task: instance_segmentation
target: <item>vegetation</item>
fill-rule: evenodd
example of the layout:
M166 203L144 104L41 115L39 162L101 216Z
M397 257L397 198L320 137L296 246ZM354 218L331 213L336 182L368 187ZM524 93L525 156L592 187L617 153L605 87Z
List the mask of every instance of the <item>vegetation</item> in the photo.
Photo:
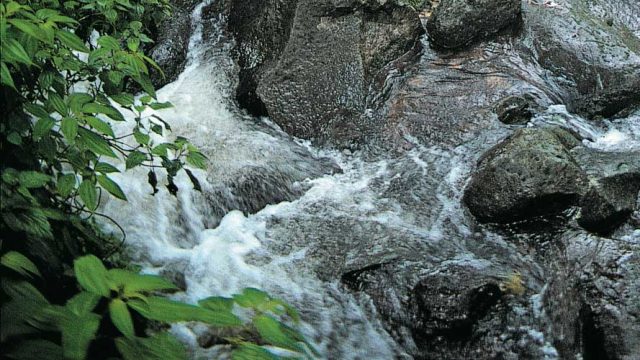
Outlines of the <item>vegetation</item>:
M2 151L0 244L2 287L2 323L0 338L3 357L19 359L36 358L68 358L181 359L187 356L184 348L164 330L169 322L200 321L215 327L238 329L224 340L233 347L233 357L239 359L275 358L273 354L260 345L269 345L289 350L294 357L313 357L313 349L295 329L285 323L298 323L298 315L290 306L256 289L248 289L232 298L212 297L191 305L167 299L158 293L178 290L163 278L112 267L118 265L111 256L120 246L94 224L101 196L112 196L126 201L126 195L109 175L118 172L117 164L123 161L127 169L143 166L149 168L148 181L155 194L158 184L156 171L166 171L167 189L174 195L178 190L172 179L180 171L186 171L196 190L201 186L188 167L206 168L206 157L184 138L178 137L173 142L153 143L151 135L171 132L170 125L156 115L144 116L147 109L159 110L172 105L158 102L149 77L150 67L162 72L144 52L153 41L150 35L171 10L167 0L20 0L0 3L0 38L2 55L0 63L1 100L0 147ZM115 123L131 126L128 131L116 131Z

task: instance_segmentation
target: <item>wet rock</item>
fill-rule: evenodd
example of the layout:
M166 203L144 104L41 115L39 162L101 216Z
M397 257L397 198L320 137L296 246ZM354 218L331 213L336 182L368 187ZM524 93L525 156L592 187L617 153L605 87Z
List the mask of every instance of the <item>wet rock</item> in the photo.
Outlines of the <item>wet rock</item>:
M431 45L442 48L453 49L467 45L474 41L494 34L505 28L516 24L519 19L521 4L521 0L506 0L502 1L488 0L442 0L426 23Z
M586 172L589 178L589 189L580 201L581 211L578 222L581 226L590 231L606 234L628 219L635 209L640 189L640 153L627 153L601 152L580 148L572 149L572 154L576 160Z
M502 223L555 213L577 203L586 186L586 177L583 171L574 161L565 142L572 137L569 133L564 139L555 133L566 134L564 130L557 128L542 128L538 129L520 129L512 136L488 151L480 162L477 171L466 190L463 200L479 221Z
M233 54L239 64L239 84L236 90L236 98L240 106L248 110L251 114L259 116L267 115L267 109L256 93L257 83L267 69L276 63L288 40L298 1L276 0L250 0L248 1L232 1L226 2L227 28L236 41L236 45L233 49Z
M499 120L504 123L510 125L525 125L533 116L537 106L531 96L524 95L522 96L510 96L505 98L498 102L494 108L494 110L497 115Z
M268 115L289 134L322 142L336 143L344 147L357 143L362 136L358 121L364 114L370 85L375 77L385 77L383 67L415 47L417 39L424 31L416 12L412 9L393 2L377 1L340 1L316 0L284 1L280 0L252 1L231 1L227 7L228 21L227 28L237 41L234 51L240 68L240 82L236 96L239 103L254 115Z
M569 110L587 117L603 116L610 117L628 108L636 107L640 102L640 38L627 24L632 25L632 22L618 21L609 21L612 17L617 18L619 14L603 10L612 8L623 9L632 13L625 16L640 18L640 7L624 0L601 0L586 2L579 0L568 0L553 7L534 4L528 6L525 15L530 38L541 65L550 70L558 77L557 83L567 91L563 99Z
M476 323L488 314L491 308L497 305L503 295L495 279L488 279L470 270L450 269L451 271L426 277L418 283L412 292L412 297L410 301L414 319L412 333L419 347L430 348L432 352L441 352L435 349L443 347L458 347L458 344L471 340ZM450 281L455 277L456 281Z
M155 61L162 70L164 75L152 68L151 71L151 80L156 88L161 87L175 80L184 69L189 41L191 34L191 13L199 1L193 0L179 0L172 2L173 8L171 17L165 20L159 27L156 36L155 44L149 53L151 58Z

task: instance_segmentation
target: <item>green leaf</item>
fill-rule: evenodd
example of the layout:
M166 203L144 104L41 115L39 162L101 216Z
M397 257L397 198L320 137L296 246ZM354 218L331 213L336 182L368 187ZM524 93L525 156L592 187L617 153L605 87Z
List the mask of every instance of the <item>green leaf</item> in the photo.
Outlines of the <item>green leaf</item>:
M68 114L68 109L65 103L61 97L57 94L52 92L50 92L48 98L48 102L54 110L60 114L60 115L65 116Z
M49 117L49 113L42 105L33 103L24 103L23 105L26 111L38 118L44 118Z
M106 297L110 296L110 290L108 284L107 270L100 259L92 255L88 255L77 259L74 262L74 271L79 284L86 290L94 294Z
M89 125L96 130L105 135L112 136L110 137L115 137L115 135L111 126L106 122L95 117L89 116L85 118L85 119L88 125Z
M90 51L81 39L75 34L65 30L58 30L55 34L57 39L64 45L73 50L85 53L89 53Z
M84 179L79 187L79 194L81 199L84 203L89 209L91 212L97 208L98 196L97 190L91 181Z
M7 137L7 141L15 145L21 145L22 143L22 137L16 132L11 132Z
M129 169L135 168L137 166L138 166L147 160L147 156L141 152L136 150L135 150L128 154L128 155L125 162L127 171Z
M157 102L153 102L155 103L150 103L149 106L150 107L155 110L159 110L164 109L171 108L174 106L169 102L165 102L161 103Z
M114 38L108 35L103 35L98 39L97 43L102 47L111 50L120 50L120 43Z
M265 303L271 300L271 297L265 292L258 289L252 288L244 288L241 294L237 294L233 296L234 301L239 305L243 307L250 308L259 308Z
M196 151L190 151L186 157L187 163L197 168L202 169L206 169L207 167L207 157L201 153Z
M241 324L241 321L232 313L225 311L215 311L206 309L196 306L175 301L160 297L149 297L147 300L148 306L141 306L135 302L129 302L129 305L143 316L149 319L166 322L198 321L217 326L236 326Z
M47 354L47 357L51 359L61 359L63 355L62 347L48 340L37 339L35 340L26 340L19 343L20 344L5 354L7 358L19 360L40 360L43 358L43 354Z
M224 311L231 312L233 308L234 301L230 298L223 297L217 296L201 299L198 303L201 307L212 310L220 311Z
M121 171L116 168L116 167L110 164L102 162L98 162L93 169L97 172L104 173L104 174L111 173L116 173Z
M49 175L36 171L24 171L19 173L19 181L21 185L27 188L38 188L43 186L48 183L52 179Z
M34 38L46 43L50 43L50 39L48 38L46 34L43 30L33 23L29 21L21 19L10 19L6 21L13 25L17 28L24 33Z
M0 264L24 276L28 277L32 277L32 275L42 276L35 265L28 258L21 254L15 251L10 251L2 256L0 259Z
M109 105L100 104L98 103L92 102L84 105L83 108L83 112L86 113L99 114L103 114L114 120L119 121L125 121L124 117L118 110L113 107Z
M232 356L232 360L277 360L281 358L273 354L267 350L257 345L250 343L241 343L237 349L233 351Z
M125 195L121 189L118 184L105 175L97 175L96 177L99 184L112 195L119 199L126 201L127 199Z
M187 360L187 354L181 343L167 333L159 333L147 338L120 338L116 339L116 347L125 360Z
M81 114L82 112L83 105L92 101L93 101L93 97L86 93L73 93L68 96L68 101L71 111L77 114Z
M134 96L128 93L119 93L121 94L111 95L111 98L119 104L126 107L129 106L133 105L135 101Z
M59 176L57 184L57 191L60 196L64 198L68 197L76 186L76 178L75 174L64 174L66 175Z
M48 115L45 117L43 117L38 120L34 126L33 131L33 136L35 140L37 140L41 138L51 130L55 124L55 120L49 116Z
M63 353L65 359L78 360L84 360L86 357L88 348L96 333L100 324L100 316L93 313L88 313L81 316L74 317L65 321L61 324Z
M20 43L16 39L12 38L9 38L5 41L3 41L2 48L3 61L12 61L22 63L28 65L33 65L33 61Z
M78 130L78 142L80 143L89 150L93 151L96 155L102 155L115 158L117 157L109 144L103 137L91 131L81 127Z
M66 139L71 143L74 142L78 132L78 124L76 118L66 117L61 120L61 130Z
M139 144L144 145L148 145L150 140L150 138L148 134L145 134L141 132L136 128L133 133L134 137Z
M153 275L136 274L122 269L111 269L108 274L110 283L113 288L123 288L125 295L129 296L136 293L140 293L164 290L179 290L175 285L161 277Z
M109 311L110 317L113 323L116 327L124 336L128 338L132 338L135 336L135 332L132 319L126 304L123 300L119 298L114 298L109 304Z
M47 305L49 303L46 299L34 286L29 283L25 281L14 281L3 279L2 283L2 288L7 295L11 298L18 301L28 301L37 303L43 306Z
M289 334L284 331L279 321L269 316L263 315L259 315L253 319L253 324L263 340L273 345L296 351L304 351L304 348L299 344L297 340L289 336Z
M10 72L7 66L4 62L0 62L0 82L3 84L15 89L15 85Z
M82 291L67 301L66 306L71 312L79 316L92 312L97 305L101 298L100 295L95 294L90 292Z
M137 38L129 38L127 41L127 45L128 49L134 52L138 50L140 44L140 40Z

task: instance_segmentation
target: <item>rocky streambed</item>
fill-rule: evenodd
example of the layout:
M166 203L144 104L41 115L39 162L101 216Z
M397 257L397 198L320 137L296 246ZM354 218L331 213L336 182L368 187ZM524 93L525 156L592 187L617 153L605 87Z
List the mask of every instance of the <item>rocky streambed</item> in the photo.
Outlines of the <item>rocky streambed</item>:
M205 50L199 62L207 62L207 50L232 60L219 70L228 75L227 93L221 101L244 124L239 131L212 123L207 136L195 138L220 160L225 174L211 170L207 179L211 186L200 206L207 210L203 228L215 228L236 209L262 228L256 236L262 246L247 255L247 264L260 267L277 265L287 273L306 273L318 283L315 295L287 295L286 284L270 288L301 308L310 327L322 325L321 304L331 308L331 325L324 330L310 331L329 358L504 359L640 359L640 3L634 0L442 0L413 6L388 0L230 0L199 4L197 24L191 21L194 4L179 3L175 18L161 31L154 55L175 74L181 73L188 47L186 34L198 27ZM361 320L335 315L355 303L371 312L392 344L384 351L370 350L371 340L345 348L338 345ZM252 139L262 139L252 154Z

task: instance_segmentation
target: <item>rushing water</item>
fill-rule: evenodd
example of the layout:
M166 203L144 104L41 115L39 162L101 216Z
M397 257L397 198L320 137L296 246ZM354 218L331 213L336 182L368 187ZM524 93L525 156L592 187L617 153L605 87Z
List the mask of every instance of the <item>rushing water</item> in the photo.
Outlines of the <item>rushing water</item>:
M180 191L174 197L163 188L153 197L143 169L136 169L116 177L130 200L126 203L110 197L102 207L127 231L127 248L148 273L183 274L186 291L176 296L191 302L212 295L231 295L246 287L257 287L283 298L302 311L304 332L328 358L341 359L365 358L386 359L407 355L383 328L371 302L366 296L355 297L343 288L334 275L358 268L365 257L382 259L426 253L433 262L460 262L480 268L495 268L496 275L505 270L491 262L491 242L504 246L504 240L494 234L485 239L481 249L458 239L476 235L460 205L461 192L478 157L487 146L498 142L504 133L486 133L465 145L448 150L424 146L415 139L406 139L417 146L402 157L364 161L359 155L318 149L307 143L289 138L266 119L259 121L246 117L233 105L232 92L235 76L227 45L219 41L204 45L199 20L203 2L193 13L197 26L190 44L188 64L178 79L157 92L161 101L171 101L176 107L157 113L174 128L174 135L186 136L211 159L208 171L193 171L202 184L202 193L195 191L184 172L175 179ZM640 150L640 113L624 121L608 121L596 127L569 113L561 106L553 106L545 117L533 121L531 126L553 123L571 128L583 136L586 146L607 150ZM294 196L250 214L231 209L252 199L241 199L277 186L282 177L300 197ZM232 187L247 169L261 169L256 175L268 185L246 194ZM208 351L198 347L198 338L207 329L177 325L172 329L199 354ZM539 330L531 328L528 332L546 347L550 359L558 356ZM327 157L339 165L343 172L323 175ZM536 265L526 258L520 268L536 272ZM342 235L332 224L342 222L348 230ZM543 292L545 282L537 281L533 286ZM344 266L332 269L336 256ZM415 192L407 194L405 187L412 187ZM277 178L266 177L271 173L281 174ZM158 143L162 138L154 135Z

